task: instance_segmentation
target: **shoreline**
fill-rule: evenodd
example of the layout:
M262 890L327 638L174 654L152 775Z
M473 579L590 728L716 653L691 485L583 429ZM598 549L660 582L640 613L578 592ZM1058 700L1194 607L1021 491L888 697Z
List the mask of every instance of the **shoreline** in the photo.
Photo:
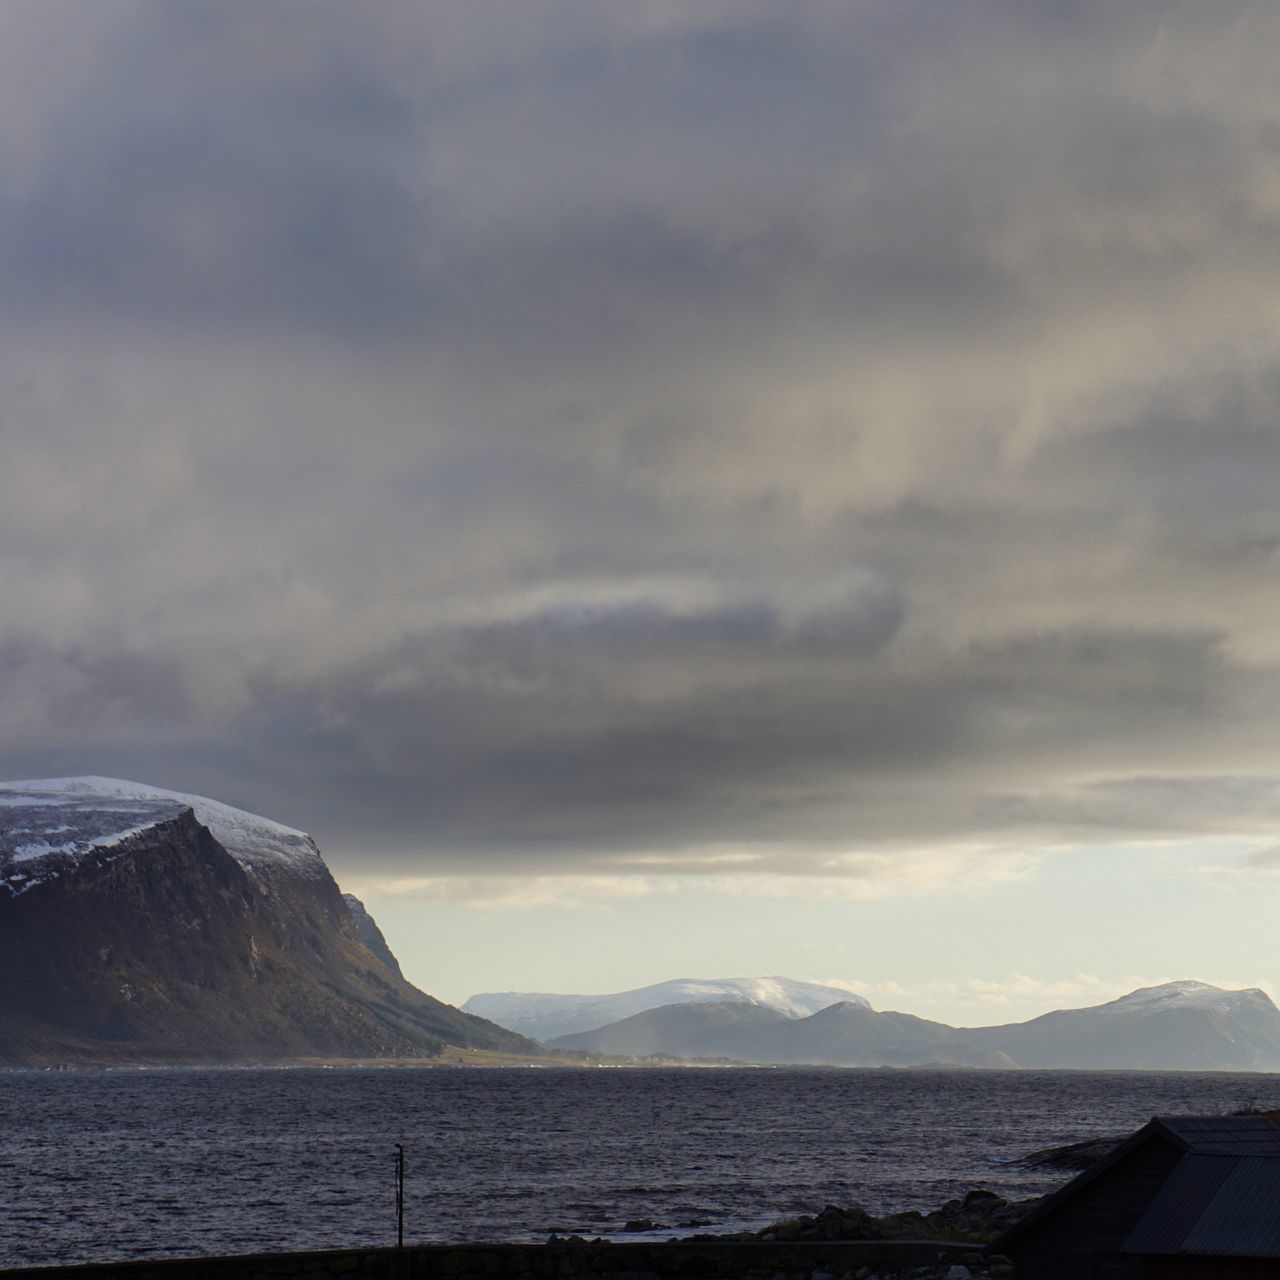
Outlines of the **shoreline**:
M1127 1076L1172 1075L1191 1077L1245 1076L1270 1081L1280 1079L1280 1071L1242 1071L1225 1069L1036 1067L979 1066L943 1063L919 1065L846 1065L826 1063L755 1063L710 1059L642 1058L549 1054L545 1056L449 1047L440 1056L371 1058L309 1057L266 1059L177 1061L170 1059L105 1058L76 1061L0 1062L0 1074L13 1072L50 1073L89 1071L230 1071L320 1069L416 1069L432 1071L469 1070L650 1070L832 1073L889 1073L918 1076L951 1074L1006 1076L1045 1074Z

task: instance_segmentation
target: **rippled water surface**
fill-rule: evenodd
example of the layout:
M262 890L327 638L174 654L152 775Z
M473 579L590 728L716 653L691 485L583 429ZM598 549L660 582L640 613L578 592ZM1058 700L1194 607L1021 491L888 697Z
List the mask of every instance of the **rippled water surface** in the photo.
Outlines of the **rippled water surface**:
M857 1201L872 1209L930 1208L976 1184L1019 1197L1050 1190L1059 1180L1006 1162L1036 1148L1134 1128L1155 1113L1220 1113L1247 1105L1280 1105L1280 1077L1212 1074L840 1071L299 1069L295 1070L0 1072L0 1266L151 1256L333 1247L394 1241L393 1147L399 1141L407 1150L406 1237L411 1240L537 1239L554 1230L617 1236L628 1219L651 1218L681 1232L761 1226L777 1217Z

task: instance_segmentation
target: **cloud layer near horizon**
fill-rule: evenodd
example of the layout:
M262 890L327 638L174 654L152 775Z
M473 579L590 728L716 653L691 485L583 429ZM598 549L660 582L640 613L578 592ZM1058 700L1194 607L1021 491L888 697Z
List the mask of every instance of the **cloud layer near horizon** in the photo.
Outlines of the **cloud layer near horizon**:
M604 4L74 3L18 0L0 13L0 391L0 764L9 776L105 771L219 795L320 832L386 873L624 874L638 853L719 875L714 850L759 850L742 871L875 877L878 858L1052 846L1087 840L1267 835L1280 815L1276 762L1280 429L1280 95L1272 65L1280 14L1265 4L794 3Z

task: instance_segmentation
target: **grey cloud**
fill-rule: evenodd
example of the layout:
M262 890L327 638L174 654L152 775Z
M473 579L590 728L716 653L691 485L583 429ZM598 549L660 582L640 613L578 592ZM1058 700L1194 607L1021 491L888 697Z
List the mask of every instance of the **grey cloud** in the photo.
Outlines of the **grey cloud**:
M1069 770L1086 755L1096 769L1122 766L1164 733L1192 734L1217 676L1204 643L1105 635L1028 639L943 671L897 670L856 632L851 643L817 645L797 631L790 643L758 614L722 616L699 627L657 625L653 616L631 612L576 630L565 619L491 628L486 644L471 636L436 637L399 650L380 681L370 669L327 675L323 687L257 688L256 710L237 726L246 754L287 775L317 826L390 855L411 829L414 842L465 860L478 850L518 865L531 854L598 858L603 851L678 846L690 841L787 842L824 856L832 849L965 835L1008 841L1033 833L1193 829L1202 795L1188 782L1167 785L1197 799L1181 812L1150 798L1157 781L1080 790ZM1213 819L1228 820L1230 810L1218 804Z
M1280 368L1275 358L1280 104L1270 63L1280 23L1270 6L977 4L519 5L497 17L469 4L123 4L72 48L66 34L84 7L51 0L7 9L0 72L24 49L28 75L0 75L0 273L0 389L0 764L13 776L117 771L250 804L378 858L605 866L616 850L689 850L724 839L812 848L1121 834L1257 830L1271 809L1233 810L1224 778L1271 775L1268 717L1280 662L1272 614Z

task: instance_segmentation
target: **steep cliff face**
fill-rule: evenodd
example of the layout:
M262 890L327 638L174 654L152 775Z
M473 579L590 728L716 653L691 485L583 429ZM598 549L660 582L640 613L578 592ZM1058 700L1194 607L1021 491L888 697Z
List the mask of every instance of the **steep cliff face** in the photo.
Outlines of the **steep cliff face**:
M308 836L234 810L127 784L93 779L0 786L0 1062L243 1062L308 1057L430 1057L446 1044L529 1051L534 1047L517 1035L437 1001L413 987L363 942L349 908Z
M391 951L381 931L361 900L351 893L343 893L343 899L349 911L358 935L367 948L397 975L401 975L399 962Z

